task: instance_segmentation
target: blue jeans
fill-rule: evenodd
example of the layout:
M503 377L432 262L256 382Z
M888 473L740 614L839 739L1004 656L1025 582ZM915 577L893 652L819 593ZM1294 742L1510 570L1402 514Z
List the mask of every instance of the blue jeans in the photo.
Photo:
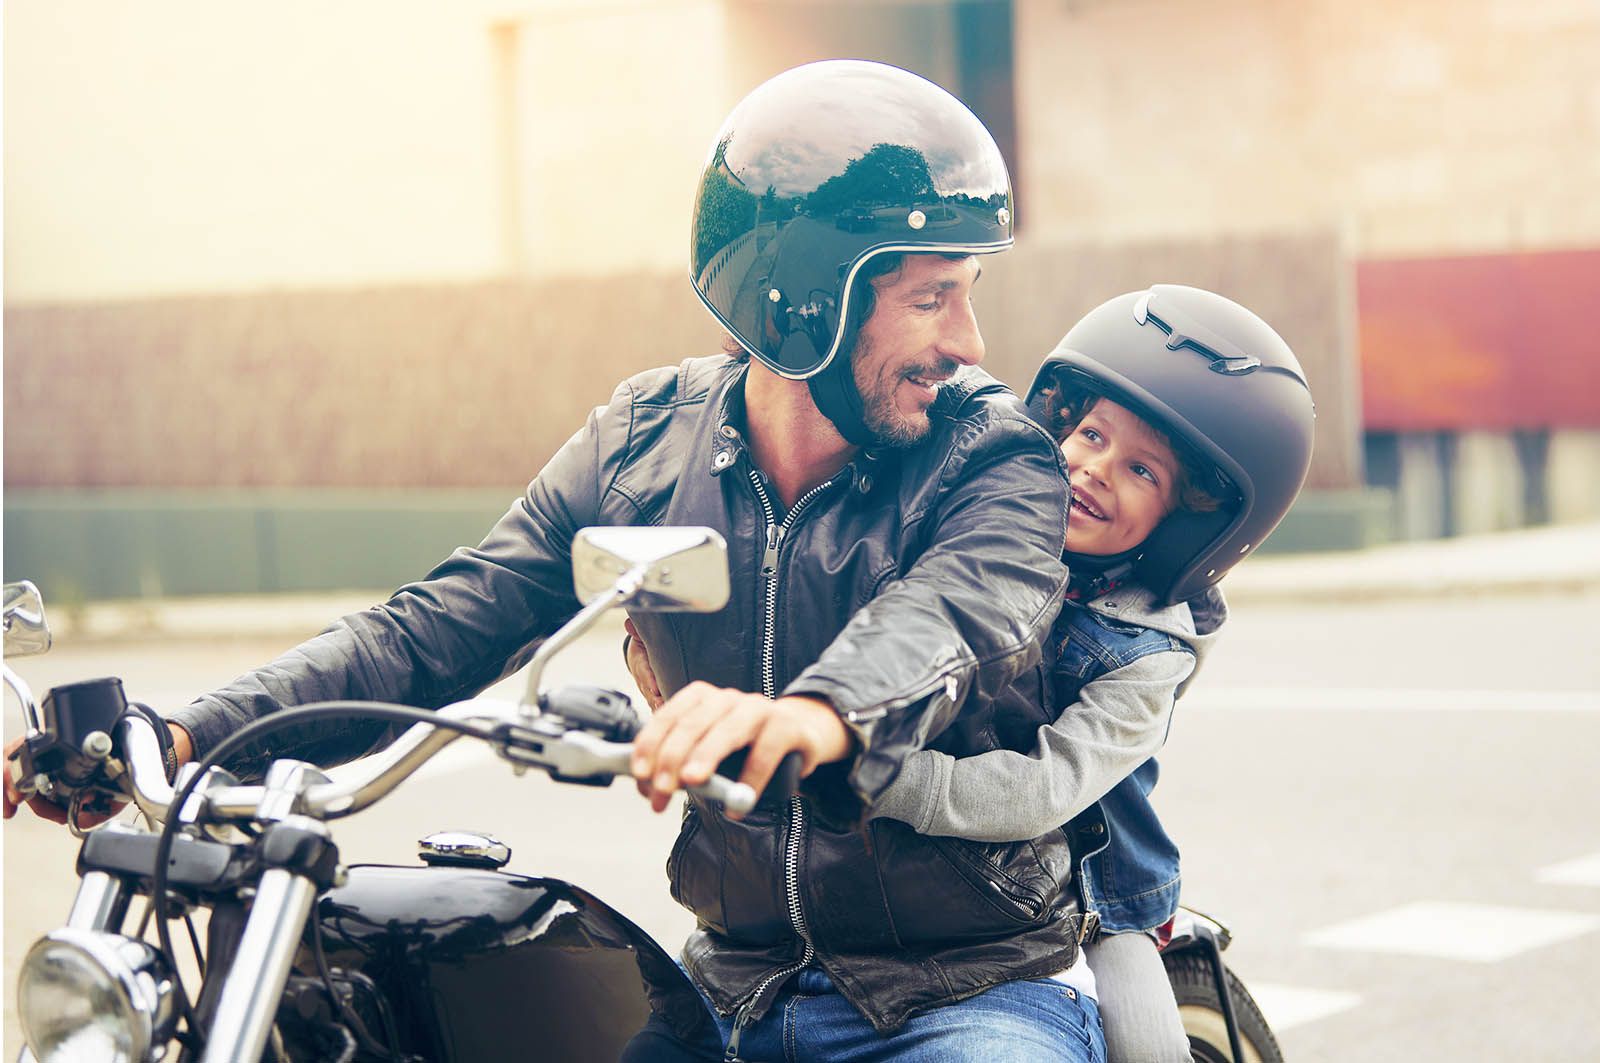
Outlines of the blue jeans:
M1073 1063L1106 1063L1105 1046L1096 1002L1049 978L1005 983L971 998L916 1015L891 1034L881 1035L836 989L825 971L807 968L788 984L762 1019L746 1027L741 1034L739 1058L752 1063L886 1063L904 1061L911 1063L1043 1063L1058 1060ZM666 1024L653 1018L648 1026L625 1059L680 1058L721 1059L721 1046L683 1046L673 1038ZM724 1046L732 1032L733 1018L716 1015L709 1003Z

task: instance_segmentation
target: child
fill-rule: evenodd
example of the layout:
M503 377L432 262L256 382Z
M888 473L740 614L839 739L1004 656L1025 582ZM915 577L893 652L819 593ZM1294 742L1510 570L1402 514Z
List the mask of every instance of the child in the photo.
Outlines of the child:
M1219 296L1193 288L1159 286L1106 302L1075 325L1041 367L1029 395L1030 405L1060 442L1073 490L1065 553L1072 574L1054 634L1054 723L1040 725L1029 753L1004 748L959 760L930 748L915 754L872 810L924 833L995 842L1027 840L1063 828L1073 846L1083 910L1090 920L1085 952L1090 972L1077 967L1060 977L1099 998L1110 1061L1189 1060L1188 1042L1152 934L1172 918L1179 898L1178 854L1148 802L1159 771L1151 754L1165 741L1173 707L1227 614L1216 582L1274 528L1297 494L1309 464L1313 411L1302 371L1286 344L1259 317Z

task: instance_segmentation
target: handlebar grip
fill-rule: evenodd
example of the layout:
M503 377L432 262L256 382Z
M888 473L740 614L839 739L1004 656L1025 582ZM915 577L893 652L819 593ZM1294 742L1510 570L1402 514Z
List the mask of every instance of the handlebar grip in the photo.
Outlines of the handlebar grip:
M752 810L758 802L758 796L751 787L715 773L703 786L692 788L693 792L711 800L718 801L730 811L742 815Z
M788 801L798 789L802 764L802 757L799 751L791 751L780 762L759 798L752 797L745 808L737 808L729 802L723 801L730 809L742 814L758 806L775 807ZM721 762L711 782L715 783L719 777L726 777L727 781L737 780L743 772L747 750L740 750L730 755ZM750 792L750 787L740 784L743 791Z

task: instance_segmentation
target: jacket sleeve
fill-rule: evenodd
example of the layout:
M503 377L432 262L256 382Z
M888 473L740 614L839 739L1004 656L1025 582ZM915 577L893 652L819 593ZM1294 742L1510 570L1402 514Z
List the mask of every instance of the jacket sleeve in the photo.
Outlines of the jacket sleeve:
M477 547L457 549L422 580L400 588L387 602L342 618L319 635L171 715L191 735L197 759L244 725L283 708L328 700L374 700L432 709L473 695L525 663L539 643L577 610L570 572L570 543L578 528L603 523L602 502L626 452L632 407L630 386L624 382L607 406L596 408L582 427L555 455ZM274 757L292 756L329 766L362 755L401 730L377 722L354 719L289 727L270 734L230 759L228 767L245 776L256 774Z
M1187 650L1173 650L1144 656L1083 686L1078 699L1052 723L1039 727L1037 745L1027 754L1001 749L959 759L930 749L916 752L870 812L905 822L919 833L990 842L1035 839L1066 823L1102 797L1160 748L1166 737L1177 690L1195 668L1195 656Z
M831 703L854 733L860 748L848 772L851 789L869 806L895 776L903 760L945 729L964 708L988 705L1017 675L1041 660L1041 645L1059 608L1067 574L1061 559L1067 510L1067 485L1058 450L1045 432L1019 412L961 422L928 511L908 514L906 524L917 531L926 547L902 577L885 584L871 602L857 612L814 664L799 675L783 692L821 697Z

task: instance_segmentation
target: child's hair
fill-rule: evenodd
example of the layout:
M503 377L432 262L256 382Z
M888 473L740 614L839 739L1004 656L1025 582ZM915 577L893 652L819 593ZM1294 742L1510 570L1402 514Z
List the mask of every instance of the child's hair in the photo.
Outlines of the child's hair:
M1190 447L1175 439L1158 425L1150 423L1139 411L1134 410L1156 435L1171 448L1178 464L1177 483L1174 497L1177 508L1196 513L1214 512L1222 506L1224 499L1200 485L1216 479L1214 467ZM1101 398L1117 399L1081 380L1075 379L1068 384L1058 383L1041 390L1038 397L1042 407L1044 425L1059 445L1075 431L1082 420Z

